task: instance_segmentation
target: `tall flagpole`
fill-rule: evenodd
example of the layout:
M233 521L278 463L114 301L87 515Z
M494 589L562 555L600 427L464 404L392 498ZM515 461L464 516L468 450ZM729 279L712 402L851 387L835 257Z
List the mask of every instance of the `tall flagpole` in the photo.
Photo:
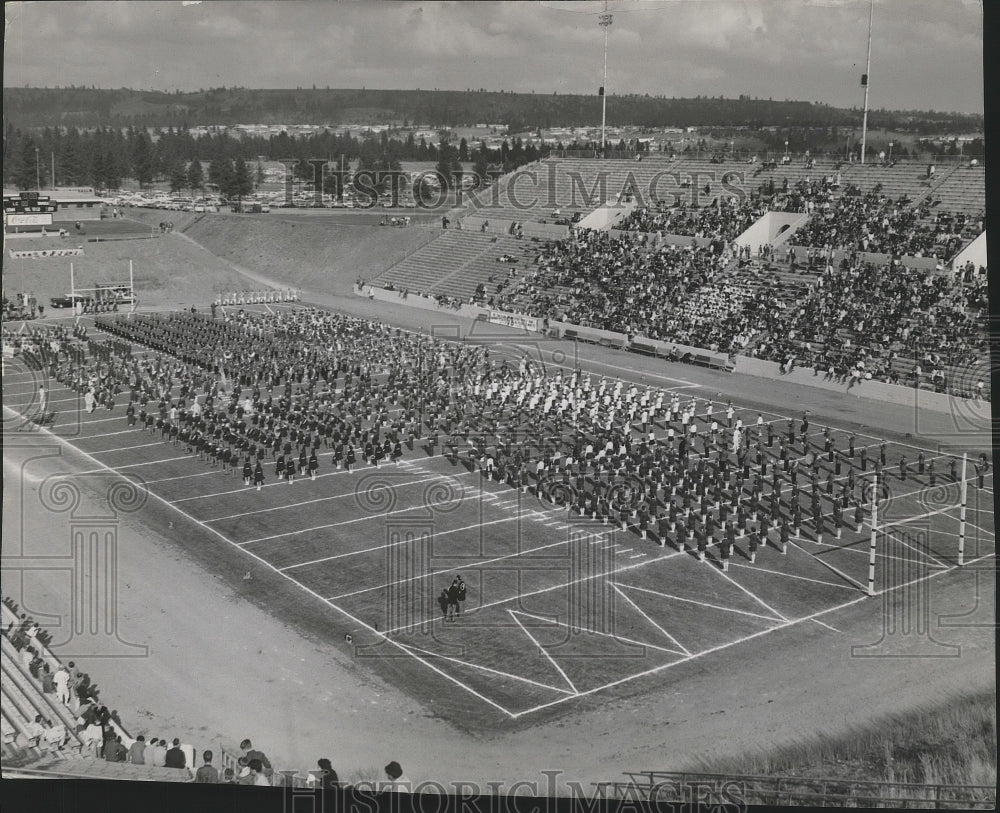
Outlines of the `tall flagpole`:
M865 160L866 143L868 108L870 67L872 36L872 29L874 5L874 0L870 0L870 13L867 54L866 67L866 71L863 78L864 88L864 106L862 132L861 151L860 161L863 165Z
M606 109L607 87L607 63L608 41L608 32L613 20L613 15L607 12L607 0L605 0L605 12L599 16L599 25L604 28L604 83L601 88L602 102L602 121L601 132L600 155L601 159L605 157L605 149Z

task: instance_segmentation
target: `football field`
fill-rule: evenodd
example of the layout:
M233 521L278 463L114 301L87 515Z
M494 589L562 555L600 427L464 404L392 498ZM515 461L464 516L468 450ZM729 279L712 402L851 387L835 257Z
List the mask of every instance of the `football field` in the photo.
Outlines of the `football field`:
M596 519L577 510L573 483L559 478L548 493L538 494L534 475L523 490L489 477L469 438L457 438L454 454L447 444L432 446L427 430L406 445L400 462L335 469L332 450L321 447L317 476L278 481L269 456L263 489L244 486L239 464L229 472L149 429L127 426L123 405L87 413L82 396L17 360L5 359L3 383L6 429L38 430L18 416L31 415L39 382L45 383L56 420L49 430L86 456L89 472L118 472L195 527L206 545L223 546L243 558L250 580L270 573L301 598L301 606L329 614L356 657L378 672L388 660L403 684L452 695L455 707L510 719L529 718L544 709L571 710L575 700L632 684L642 690L669 685L673 667L711 656L737 664L751 641L809 624L838 633L838 610L866 602L878 613L885 597L995 555L992 469L977 479L971 455L965 473L965 537L960 536L962 457L897 439L887 442L885 475L878 494L874 553L872 557L872 462L879 457L881 438L855 431L855 456L847 457L849 431L830 427L834 449L845 454L838 468L823 451L825 425L821 416L810 415L808 453L797 431L789 451L802 460L816 451L825 531L820 539L807 518L783 550L767 510L748 520L765 542L752 558L747 534L738 530L733 555L724 568L717 529L702 559L682 520L664 533L654 520L643 534L637 517ZM858 530L852 502L839 535L831 522L833 502L849 477L866 508ZM551 427L505 426L505 433L534 451L557 440ZM459 574L468 586L468 597L455 621L446 621L440 595ZM763 449L770 466L777 466L778 436L787 434L788 415L763 412L762 435L770 424L775 439ZM674 379L684 404L696 400L699 432L708 432L707 401L698 386ZM756 442L758 411L733 406ZM810 518L808 476L799 496L804 517ZM652 426L658 442L666 442L666 424ZM725 424L724 409L716 402L714 417ZM902 455L909 460L905 480L898 464ZM561 439L572 442L575 430L567 426ZM764 478L765 501L772 485Z

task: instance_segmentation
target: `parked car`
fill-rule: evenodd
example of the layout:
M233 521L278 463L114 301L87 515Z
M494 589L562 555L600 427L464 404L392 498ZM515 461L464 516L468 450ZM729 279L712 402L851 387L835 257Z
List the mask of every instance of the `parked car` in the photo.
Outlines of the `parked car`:
M74 308L74 302L86 305L90 304L93 299L89 296L80 294L74 295L67 294L50 298L50 303L52 308Z

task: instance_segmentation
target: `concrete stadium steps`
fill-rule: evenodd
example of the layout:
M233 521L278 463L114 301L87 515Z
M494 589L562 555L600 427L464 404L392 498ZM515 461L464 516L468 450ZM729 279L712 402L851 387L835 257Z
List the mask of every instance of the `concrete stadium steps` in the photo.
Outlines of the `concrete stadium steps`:
M607 200L616 201L623 190L635 192L647 204L654 178L659 173L673 170L679 162L666 160L600 160L550 159L526 166L498 180L500 189L495 193L490 189L482 193L480 206L472 205L464 212L500 221L541 222L553 223L556 217L566 218L577 212L587 214ZM663 179L656 188L661 197L667 197L678 189L671 179ZM533 171L536 180L514 180L518 175ZM602 174L605 179L603 187L595 183ZM555 209L560 209L560 215L552 215ZM493 203L494 193L500 205Z
M149 765L138 765L126 762L108 762L102 759L81 757L67 757L32 765L32 769L53 777L162 782L192 782L192 775L187 769L160 767Z
M963 212L975 216L982 216L985 212L985 169L981 166L959 166L932 186L928 197L935 211Z
M905 195L913 204L925 197L931 188L926 179L926 166L912 163L900 163L893 166L885 166L878 164L864 164L852 163L844 166L841 171L842 188L849 184L857 185L864 193L871 191L876 185L881 184L883 194L895 200Z
M433 292L455 297L466 301L474 296L477 287L480 283L485 286L487 297L497 293L497 286L502 285L504 289L511 283L524 276L527 269L533 265L539 244L528 240L499 236L457 272L442 280L432 288ZM508 254L516 259L513 263L500 263L497 258ZM509 273L512 268L517 270L517 276L509 279ZM489 282L491 275L495 280Z
M391 282L399 289L407 288L413 293L440 293L439 283L459 271L480 254L493 246L493 235L466 230L452 229L442 231L439 235L388 269L376 278L374 284L381 285ZM469 294L476 288L474 283Z

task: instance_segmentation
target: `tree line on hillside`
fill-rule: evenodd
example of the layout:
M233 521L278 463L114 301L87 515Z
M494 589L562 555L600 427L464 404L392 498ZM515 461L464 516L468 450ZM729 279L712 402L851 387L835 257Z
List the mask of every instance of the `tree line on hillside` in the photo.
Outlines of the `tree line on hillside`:
M541 149L518 138L503 141L498 149L487 149L482 143L472 148L463 137L456 146L444 132L439 145L430 145L422 138L416 141L412 133L396 139L388 130L361 138L325 132L295 139L286 134L236 137L225 131L194 136L188 130L169 128L155 138L144 128L131 127L124 130L107 127L92 129L48 127L36 132L21 131L9 123L3 137L3 170L5 183L21 189L56 186L91 186L98 190L119 188L127 178L145 188L158 181L169 181L172 189L203 189L208 182L228 196L247 195L247 178L251 189L263 181L263 161L296 161L292 168L296 177L312 181L315 169L307 161L323 158L330 162L325 180L336 184L335 174L341 162L360 170L401 171L403 161L433 162L448 182L464 162L472 162L474 173L484 178L489 171L508 172L545 155ZM49 176L54 165L55 179ZM202 164L207 163L207 179Z
M595 94L521 93L468 89L464 91L347 89L251 89L239 87L201 89L193 92L169 92L73 87L63 88L4 88L3 93L4 117L21 129L49 126L108 127L183 127L184 122L221 125L294 122L333 123L359 121L374 123L414 122L435 127L452 127L479 123L506 124L513 133L535 128L596 125L601 115L600 97ZM811 102L752 98L747 94L735 99L719 97L671 98L646 94L610 94L607 99L607 120L624 127L742 126L756 128L778 124L789 127L853 126L860 120L860 111ZM983 115L926 111L893 111L880 109L869 112L869 126L926 135L983 130Z

